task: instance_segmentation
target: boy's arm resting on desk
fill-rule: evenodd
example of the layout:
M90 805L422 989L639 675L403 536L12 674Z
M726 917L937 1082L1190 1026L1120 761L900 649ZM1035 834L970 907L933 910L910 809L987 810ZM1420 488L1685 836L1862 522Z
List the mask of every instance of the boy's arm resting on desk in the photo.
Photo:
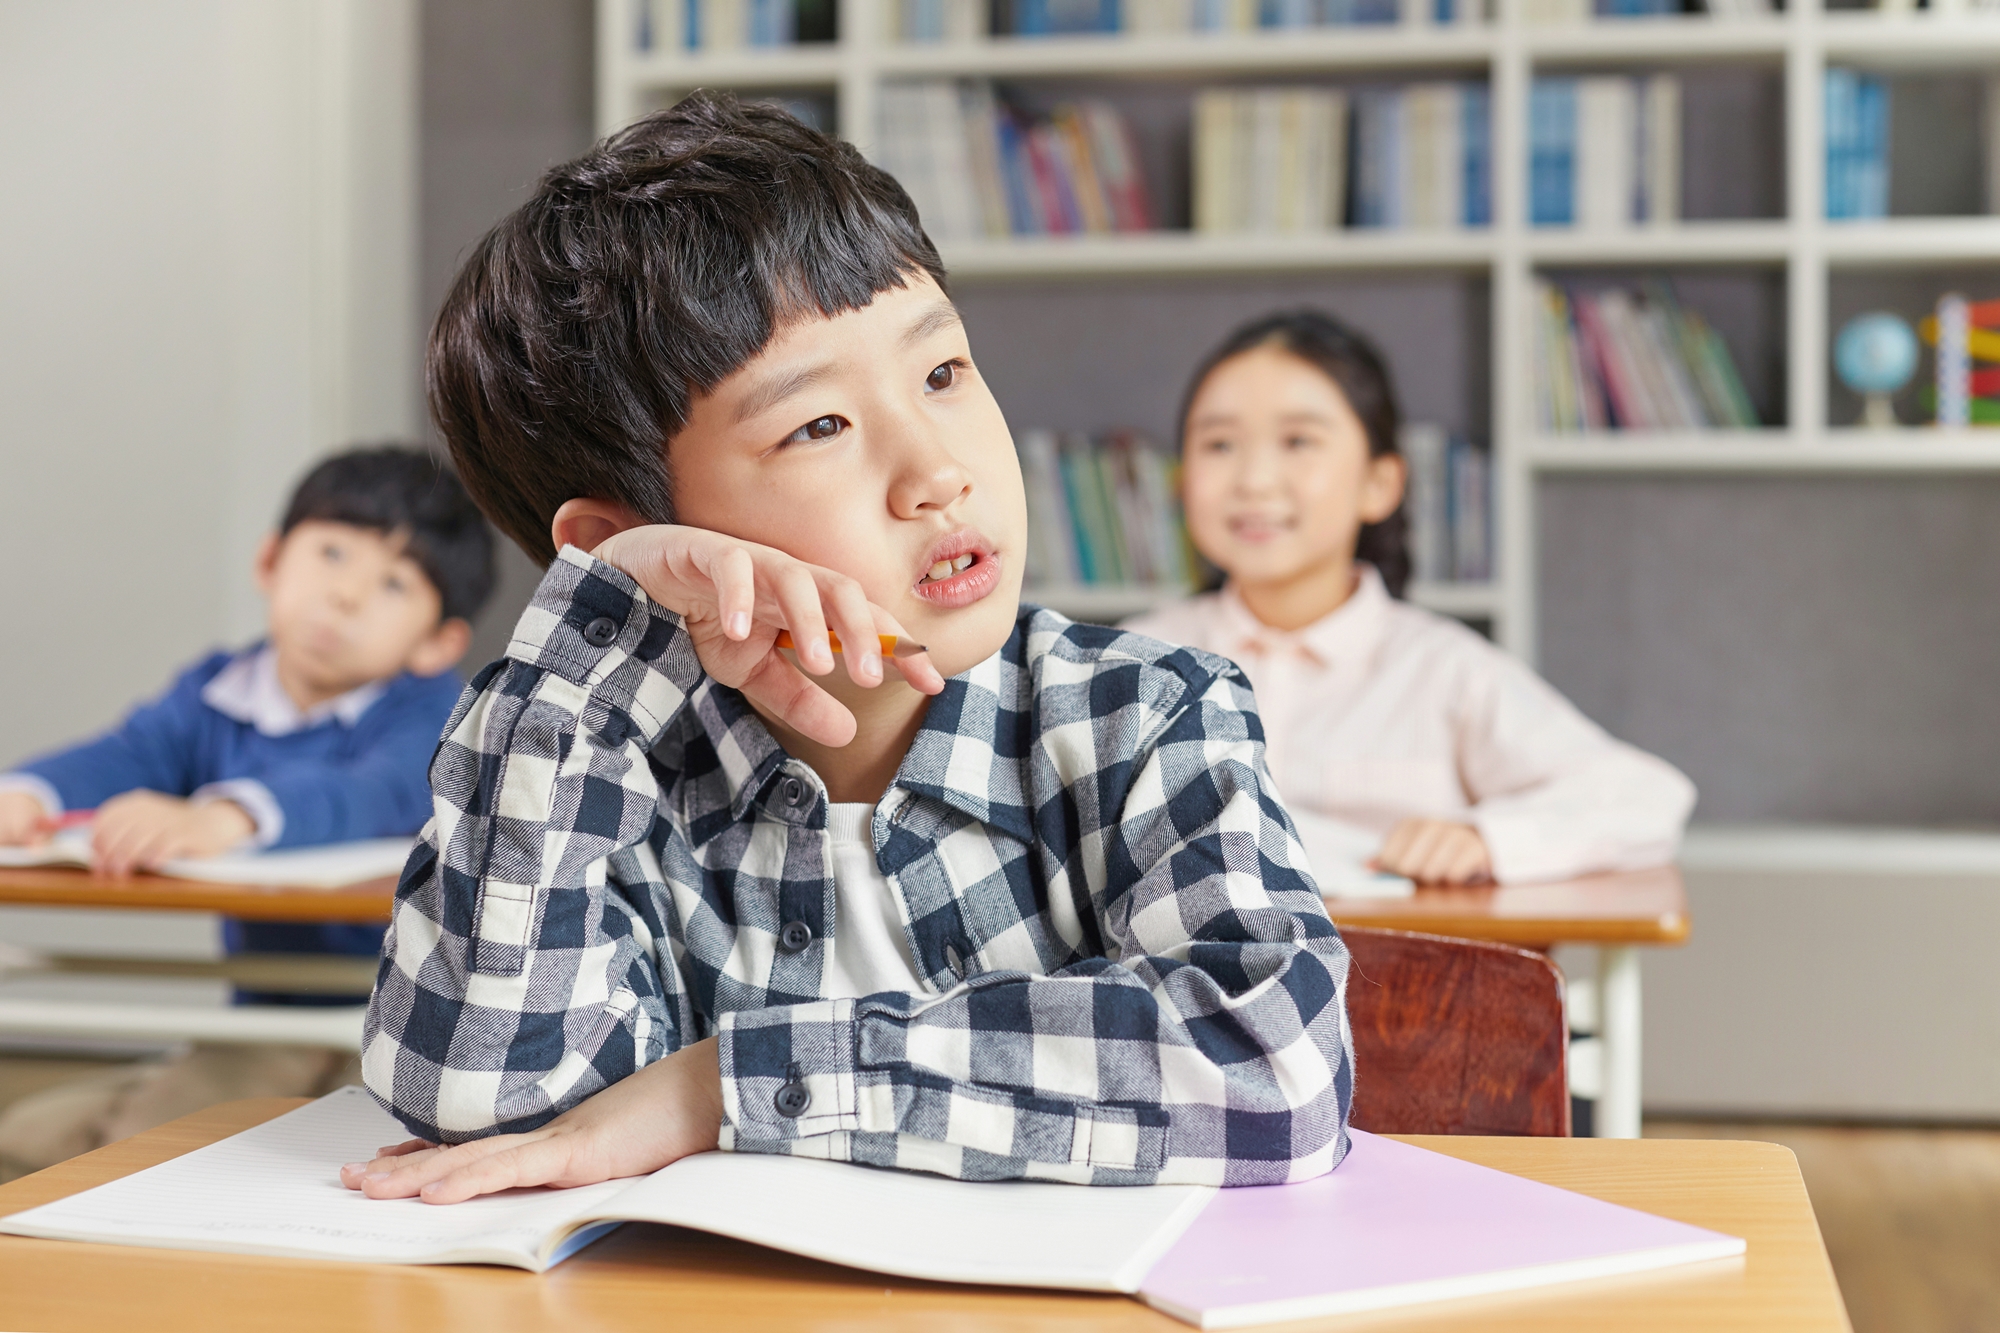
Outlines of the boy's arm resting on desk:
M836 1157L970 1178L1025 1177L1095 1183L1269 1184L1324 1174L1344 1155L1352 1088L1351 1044L1343 1011L1348 957L1330 921L1264 773L1253 703L1240 681L1223 676L1171 717L1155 741L1136 755L1125 797L1102 832L1103 870L1086 884L1049 886L1051 901L1070 895L1104 952L1049 976L1009 970L978 974L941 996L883 995L725 1014L719 1025L726 1147ZM795 1083L811 1094L809 1107L794 1115L782 1096ZM1069 860L1079 876L1087 851Z
M1117 775L1101 831L1066 861L1080 882L1050 886L1092 956L1054 976L992 971L940 995L806 1001L732 1013L718 1026L727 1147L877 1160L953 1174L1116 1180L1269 1181L1321 1173L1339 1158L1352 1081L1343 1005L1346 957L1263 774L1254 708L1241 681L1226 677L1186 691ZM646 886L619 882L637 864L657 876L650 844L660 793L648 755L702 676L679 618L651 606L613 572L557 562L503 662L481 673L454 716L434 766L435 817L403 880L363 1043L365 1081L417 1135L452 1142L538 1128L595 1092L709 1033L693 1007L691 970L709 967L653 911ZM802 1115L780 1114L778 1093L795 1081L810 1090ZM618 626L607 647L590 647L581 631L607 617ZM725 909L704 899L680 904L689 917Z
M1497 672L1470 692L1462 732L1461 771L1475 804L1472 819L1490 851L1495 879L1503 883L1558 880L1594 873L1647 867L1672 862L1695 797L1694 785L1670 763L1610 736L1531 670L1508 657Z

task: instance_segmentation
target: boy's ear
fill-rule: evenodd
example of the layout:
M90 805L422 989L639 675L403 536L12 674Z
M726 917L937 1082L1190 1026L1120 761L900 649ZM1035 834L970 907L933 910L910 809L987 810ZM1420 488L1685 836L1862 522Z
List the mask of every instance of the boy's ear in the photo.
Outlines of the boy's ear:
M589 552L617 533L648 524L646 520L621 502L579 496L567 501L558 509L552 521L551 530L553 542L558 551L567 545Z
M456 665L469 649L472 638L472 628L466 619L453 617L442 621L434 631L419 643L406 664L410 673L423 677L436 676Z
M282 545L282 538L277 532L267 534L260 543L253 564L254 577L259 590L267 596L271 593L276 566Z
M1400 454L1387 454L1369 459L1361 497L1360 514L1362 522L1370 524L1388 519L1402 501L1407 481L1407 462Z

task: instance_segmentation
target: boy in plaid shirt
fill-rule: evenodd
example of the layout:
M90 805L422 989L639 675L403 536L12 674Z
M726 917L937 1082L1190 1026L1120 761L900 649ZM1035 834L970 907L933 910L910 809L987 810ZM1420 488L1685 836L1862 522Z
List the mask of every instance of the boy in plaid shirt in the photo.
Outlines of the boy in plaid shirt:
M549 570L503 659L479 673L459 703L431 770L436 813L404 876L365 1031L364 1080L419 1138L343 1170L351 1188L442 1203L519 1185L574 1185L645 1172L700 1150L784 1152L979 1179L1254 1184L1323 1174L1344 1155L1353 1073L1343 1001L1348 961L1263 765L1260 722L1246 681L1229 661L1019 605L1026 509L1016 455L907 194L857 153L772 109L699 93L558 169L474 250L436 322L428 361L432 410L482 507Z

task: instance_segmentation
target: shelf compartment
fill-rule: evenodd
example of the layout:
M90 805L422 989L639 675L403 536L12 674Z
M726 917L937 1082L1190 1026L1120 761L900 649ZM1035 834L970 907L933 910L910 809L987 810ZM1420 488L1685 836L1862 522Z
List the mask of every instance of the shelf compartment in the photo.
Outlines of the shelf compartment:
M738 88L833 87L839 83L843 60L839 43L817 43L808 45L658 55L634 61L630 67L630 86L644 91L693 89L697 87Z
M1528 230L1526 244L1531 262L1550 265L1614 265L1618 266L1721 263L1783 263L1798 239L1793 228L1784 221L1712 222L1688 221L1673 224L1637 225L1622 229L1540 228Z
M1528 465L1543 472L1839 473L1982 472L2000 470L2000 429L1948 431L1914 427L1896 430L1839 429L1805 435L1782 431L1655 433L1630 432L1539 437L1524 452Z
M1185 230L1103 235L1038 236L944 243L939 249L953 278L995 278L1166 273L1192 274L1261 271L1403 268L1473 271L1486 269L1494 259L1497 245L1487 229L1387 231L1350 229L1320 234L1199 234Z
M1411 29L1389 24L1248 33L1125 36L1117 34L1041 37L997 37L981 41L931 44L897 43L883 47L877 59L885 76L1052 78L1083 76L1217 76L1244 73L1326 73L1418 68L1477 71L1489 65L1496 43L1487 29Z
M1599 20L1580 24L1523 27L1522 44L1536 65L1555 66L1610 61L1652 64L1708 59L1780 58L1787 49L1790 25L1784 17L1720 21L1695 14Z

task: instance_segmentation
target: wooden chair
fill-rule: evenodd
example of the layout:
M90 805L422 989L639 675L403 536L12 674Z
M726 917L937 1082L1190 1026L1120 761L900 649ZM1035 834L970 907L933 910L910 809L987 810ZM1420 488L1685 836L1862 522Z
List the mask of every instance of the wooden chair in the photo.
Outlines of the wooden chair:
M1571 1129L1566 1066L1567 1040L1562 974L1545 955L1513 947L1399 931L1345 927L1340 931L1353 959L1346 996L1357 1065L1352 1124L1372 1132L1567 1136Z

